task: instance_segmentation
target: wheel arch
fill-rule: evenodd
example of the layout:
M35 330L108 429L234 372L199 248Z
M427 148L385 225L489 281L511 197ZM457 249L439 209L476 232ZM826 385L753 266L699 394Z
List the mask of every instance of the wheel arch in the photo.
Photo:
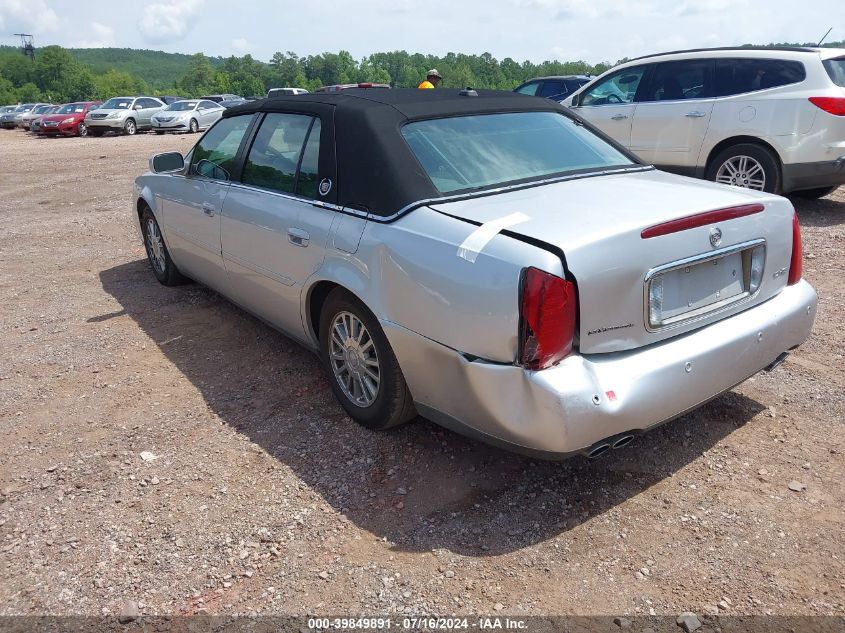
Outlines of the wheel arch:
M357 300L379 320L378 315L363 295L364 288L361 284L349 279L341 282L331 278L320 278L310 285L305 293L305 298L303 310L304 323L306 327L306 332L316 346L319 347L319 339L320 319L323 306L330 293L338 288L344 290Z
M777 149L771 144L757 137L748 135L737 135L722 140L713 147L709 152L704 165L704 174L708 172L716 156L723 151L731 147L742 144L749 144L758 145L770 151L775 156L782 178L783 166L783 161Z

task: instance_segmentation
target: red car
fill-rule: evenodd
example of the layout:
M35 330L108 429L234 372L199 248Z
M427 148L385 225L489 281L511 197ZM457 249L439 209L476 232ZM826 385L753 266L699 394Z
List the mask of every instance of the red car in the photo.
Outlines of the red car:
M86 113L102 104L101 100L92 102L76 102L62 105L55 114L43 117L40 124L39 134L49 136L63 135L68 136L87 136L88 131L84 122Z

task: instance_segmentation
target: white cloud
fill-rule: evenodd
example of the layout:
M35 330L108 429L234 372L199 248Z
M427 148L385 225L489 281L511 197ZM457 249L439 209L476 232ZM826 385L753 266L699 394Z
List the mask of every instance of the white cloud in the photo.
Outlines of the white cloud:
M235 38L231 40L231 46L234 52L246 52L250 45L246 38L241 37L239 38Z
M202 6L201 0L173 0L169 3L153 3L143 10L143 14L139 24L139 29L142 35L147 41L157 43L169 43L184 38L197 20L200 14Z
M45 0L0 0L0 28L15 32L38 33L56 31L60 23L59 18L55 11L48 6Z
M91 39L84 39L75 41L72 46L78 48L100 48L111 47L115 45L114 29L107 25L94 21L90 23Z

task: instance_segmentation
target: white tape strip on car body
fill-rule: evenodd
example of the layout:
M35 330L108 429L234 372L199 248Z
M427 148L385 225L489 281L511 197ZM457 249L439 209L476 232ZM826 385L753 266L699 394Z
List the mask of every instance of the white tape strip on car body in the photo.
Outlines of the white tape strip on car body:
M486 222L480 226L467 237L459 247L457 251L457 256L465 259L472 263L476 261L478 255L483 248L500 232L504 229L529 220L531 217L521 212L517 212L500 218Z

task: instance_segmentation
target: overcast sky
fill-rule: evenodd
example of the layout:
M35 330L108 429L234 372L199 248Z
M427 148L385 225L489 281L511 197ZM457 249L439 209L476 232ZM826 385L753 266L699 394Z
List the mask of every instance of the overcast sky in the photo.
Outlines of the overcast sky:
M344 49L357 58L374 52L397 50L437 54L490 52L496 58L512 57L518 61L579 60L595 63L674 49L785 41L811 41L819 39L830 26L834 29L828 40L845 40L845 11L842 0L551 0L297 0L171 0L167 1L121 0L0 0L0 43L14 45L20 41L11 34L18 32L34 33L36 46L96 47L115 46L224 56L249 54L266 61L277 51L293 51L301 56Z

